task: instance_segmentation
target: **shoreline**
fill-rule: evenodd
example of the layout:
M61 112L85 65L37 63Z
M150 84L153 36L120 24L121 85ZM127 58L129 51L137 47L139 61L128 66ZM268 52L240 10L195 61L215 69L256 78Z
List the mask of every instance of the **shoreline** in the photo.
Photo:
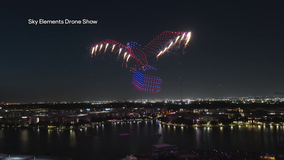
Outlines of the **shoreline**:
M117 125L128 124L146 122L156 121L159 122L159 125L164 126L174 127L191 128L219 128L232 127L230 128L237 127L248 127L252 126L263 127L275 127L273 126L280 127L284 127L284 123L282 124L277 124L273 123L267 124L250 124L246 123L242 124L238 124L234 123L235 124L222 125L198 124L189 125L183 124L175 124L163 122L159 120L155 119L150 119L144 120L138 119L140 120L122 120L103 122L105 121L99 122L92 122L87 124L81 125L66 125L62 124L58 126L48 125L42 126L44 125L24 126L20 126L14 127L16 126L3 127L3 126L0 128L7 128L20 129L25 128L23 129L30 128L32 129L37 128L53 129L62 130L73 130L87 128L91 128L96 126L100 126L110 124L119 124Z
M235 151L229 150L218 150L214 149L210 150L194 149L190 149L188 150L184 150L178 151L178 156L176 157L172 157L169 159L174 160L188 160L192 159L197 160L212 159L210 160L228 159L232 160L247 159L251 160L258 159L263 159L267 158L271 159L273 158L277 160L284 160L284 155L278 154L259 152L239 151L240 150ZM144 154L140 154L134 155L137 159L138 160L152 160L152 153L146 153ZM122 160L125 158L120 158L122 159L118 159L118 160Z

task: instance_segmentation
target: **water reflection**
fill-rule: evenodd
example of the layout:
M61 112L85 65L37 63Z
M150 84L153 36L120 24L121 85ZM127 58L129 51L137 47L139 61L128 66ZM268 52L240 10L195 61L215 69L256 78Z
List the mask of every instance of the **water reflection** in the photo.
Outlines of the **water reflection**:
M202 144L201 139L201 130L198 128L197 127L195 131L197 132L195 132L196 138L196 145L198 149L201 148L201 142Z
M165 135L162 134L162 131L163 127L159 122L158 127L158 129L157 133L160 133L161 135L162 136L157 135L158 139L158 142L156 143L160 144L164 142L163 141Z
M40 129L38 128L34 129L36 128L33 129L37 131L37 139L40 143Z
M158 125L158 133L162 133L162 126L160 125Z
M219 128L220 130L219 134L220 133L219 135L220 139L220 143L223 149L224 144L223 146L224 143L223 138L224 135L223 132L223 127L222 126Z
M70 145L73 149L74 148L76 147L76 136L75 131L70 130L70 136L69 134L70 139L69 137Z
M21 144L20 142L22 152L27 152L29 149L29 139L28 130L22 130L20 133L21 140Z
M51 132L50 134L51 130L52 129L48 129L48 140L47 138L48 143L51 143Z
M58 154L75 157L74 159L84 159L84 155L96 155L98 159L102 159L102 156L109 157L105 159L118 159L128 154L147 153L151 152L151 145L158 143L168 143L178 145L180 149L217 149L236 150L261 151L276 153L280 153L283 151L275 147L276 144L284 140L284 131L283 126L276 126L272 127L268 126L257 126L249 125L241 127L237 126L233 127L212 127L210 128L184 127L161 125L159 122L155 123L149 122L147 126L145 121L140 123L116 124L107 124L96 126L92 129L72 131L63 131L40 129L40 131L36 128L34 130L0 130L0 149L4 152L7 147L15 150L14 152L24 153L29 151L42 152L47 150L51 152L55 155ZM129 133L129 136L119 136L118 133ZM108 154L105 152L112 150L112 154ZM9 144L18 144L10 147ZM156 133L161 133L160 136L154 134Z
M184 127L181 127L181 137L183 141L184 135Z
M139 137L140 131L140 123L138 121L136 124L136 131L137 131L136 133Z

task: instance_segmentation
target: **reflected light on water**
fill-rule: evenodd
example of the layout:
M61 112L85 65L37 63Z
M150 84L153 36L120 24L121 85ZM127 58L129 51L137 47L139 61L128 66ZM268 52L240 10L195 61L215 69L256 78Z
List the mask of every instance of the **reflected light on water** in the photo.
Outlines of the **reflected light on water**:
M161 125L159 125L158 132L158 133L162 133L162 129Z
M248 130L251 131L252 129L252 125L248 125Z
M16 133L13 128L12 130L0 130L0 137L3 137L0 144L5 147L10 145L12 141L15 145L12 146L13 152L26 152L34 150L39 152L52 151L53 155L59 154L75 156L74 160L81 158L75 155L83 152L87 155L80 159L86 159L93 154L93 155L100 156L95 159L117 159L122 157L121 154L134 154L151 152L151 145L159 143L173 143L184 149L190 148L189 143L193 148L200 149L207 149L216 148L232 150L243 149L241 150L262 151L274 153L276 152L281 153L283 152L274 146L279 142L277 141L284 141L284 131L283 126L275 126L272 130L272 127L260 125L247 125L248 127L243 126L239 129L238 125L234 127L232 126L226 127L222 126L216 127L204 127L200 128L196 126L187 128L183 127L162 125L155 123L150 127L150 122L147 127L143 121L140 125L138 124L117 125L105 124L101 127L96 126L94 129L87 129L88 133L83 131L75 130L63 131L40 129L40 135L36 134L38 133L37 128L33 130L28 130L18 129L17 134L19 138L15 138L10 136L11 133ZM130 132L130 136L118 136L118 134L127 132L128 130ZM105 153L110 150L115 150L110 154ZM39 144L47 146L40 148ZM121 147L121 144L125 144L127 146ZM157 135L154 133L161 133L161 135ZM23 138L28 135L27 139ZM103 127L105 131L101 131ZM65 150L60 148L67 148Z
M76 147L76 138L75 131L70 130L70 136L69 134L70 138L70 146L72 147Z
M23 130L21 133L20 138L21 136L21 150L25 152L27 152L29 149L29 141L28 130Z
M201 130L197 128L196 131L196 141L197 147L198 149L201 145Z
M48 130L48 142L52 141L51 140L50 137L52 136L50 135L51 133L50 134L51 130L49 128Z
M30 140L28 138L28 130L23 130L21 133L21 140L26 141Z

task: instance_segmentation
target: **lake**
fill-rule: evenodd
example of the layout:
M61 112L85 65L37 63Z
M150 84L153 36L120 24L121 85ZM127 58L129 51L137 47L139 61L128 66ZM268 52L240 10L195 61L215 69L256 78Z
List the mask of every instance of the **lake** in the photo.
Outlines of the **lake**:
M195 149L210 149L237 150L252 151L274 153L283 153L284 149L276 148L277 143L284 141L284 126L254 126L250 125L246 126L202 128L188 127L182 127L164 126L160 125L158 121L149 121L147 122L116 124L109 124L99 125L92 128L72 131L73 130L65 130L61 131L33 128L35 129L0 129L0 152L4 153L15 154L44 155L49 152L52 156L63 157L70 157L74 160L102 159L119 159L131 154L148 153L152 152L152 145L161 143L176 144L180 150ZM129 133L129 136L118 136L122 133ZM159 132L161 136L154 135Z

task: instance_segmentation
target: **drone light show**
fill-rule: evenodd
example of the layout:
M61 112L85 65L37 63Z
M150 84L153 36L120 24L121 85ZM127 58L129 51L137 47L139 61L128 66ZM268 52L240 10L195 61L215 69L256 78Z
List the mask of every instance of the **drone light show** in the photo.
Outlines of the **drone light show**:
M148 64L147 55L145 54L154 54L157 60L165 54L171 50L183 48L183 51L187 47L189 42L191 38L191 32L183 32L165 31L159 35L143 47L139 44L133 41L129 42L125 45L111 39L107 39L103 41L88 47L91 53L91 57L97 56L103 53L111 52L117 54L117 58L122 59L122 66L129 67L131 72L133 72L132 85L138 90L143 92L158 93L161 89L160 85L162 82L161 78L157 76L153 76L144 74L147 70L158 70L152 66ZM134 65L128 66L128 61L135 61Z

